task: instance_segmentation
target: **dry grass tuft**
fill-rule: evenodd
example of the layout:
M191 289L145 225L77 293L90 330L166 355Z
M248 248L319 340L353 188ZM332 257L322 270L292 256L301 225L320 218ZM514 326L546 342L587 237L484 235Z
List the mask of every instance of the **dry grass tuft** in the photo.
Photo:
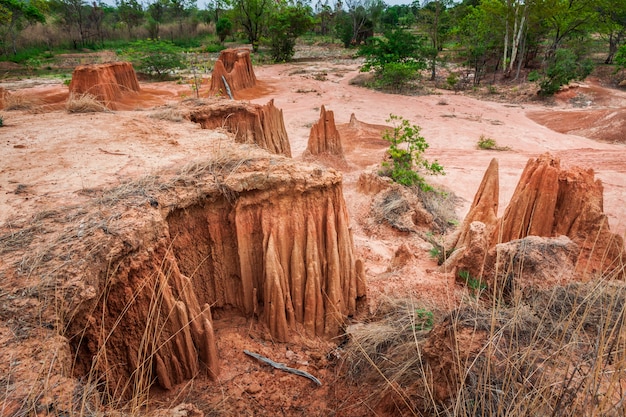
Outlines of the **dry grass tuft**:
M68 113L82 113L99 112L103 112L110 111L106 105L99 101L97 97L91 94L86 93L84 94L76 94L72 93L69 97L66 102L65 108Z
M176 122L181 122L184 120L183 113L175 107L168 106L159 109L151 113L148 117L155 119Z
M381 405L394 408L401 415L452 416L574 416L587 415L624 416L626 405L623 385L626 378L626 286L623 282L597 281L583 284L579 283L547 290L536 290L506 304L500 300L477 300L469 297L458 308L436 323L430 333L424 335L424 313L408 302L399 303L378 321L347 331L351 339L347 348L348 374L356 380L363 378L379 382Z
M43 102L38 98L18 91L11 94L7 93L4 98L4 110L32 110L40 106Z

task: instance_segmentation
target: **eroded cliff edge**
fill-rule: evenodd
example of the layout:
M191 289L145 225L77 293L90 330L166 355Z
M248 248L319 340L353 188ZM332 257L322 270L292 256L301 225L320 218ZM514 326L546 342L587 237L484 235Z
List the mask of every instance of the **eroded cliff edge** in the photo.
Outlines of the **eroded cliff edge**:
M214 378L219 372L219 356L211 311L220 310L220 316L239 315L264 324L271 340L288 341L293 330L313 336L332 337L338 335L347 317L355 313L358 299L366 295L361 262L355 259L349 221L342 193L341 175L334 171L295 162L248 145L233 146L222 154L158 176L125 183L115 189L92 190L92 203L46 215L39 230L48 231L35 237L30 245L38 245L40 258L25 271L28 246L12 251L0 268L7 281L18 281L32 294L33 308L23 314L23 320L32 321L42 345L52 339L66 354L47 357L59 380L59 392L72 392L72 387L93 379L106 386L113 397L134 398L153 382L166 389L202 373ZM12 387L16 399L27 396L38 378L35 374ZM17 313L21 307L9 305L2 307ZM17 359L26 366L29 354ZM62 408L69 410L72 406L69 398ZM7 344L23 343L7 337Z

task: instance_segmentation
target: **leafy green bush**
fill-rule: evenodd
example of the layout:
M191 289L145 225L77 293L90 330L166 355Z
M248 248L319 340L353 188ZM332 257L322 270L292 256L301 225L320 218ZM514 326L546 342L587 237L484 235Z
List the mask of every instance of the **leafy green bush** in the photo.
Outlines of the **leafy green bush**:
M383 37L376 37L372 38L363 46L359 50L358 54L367 58L361 70L365 72L372 70L379 72L383 71L386 65L393 63L409 63L420 69L426 68L426 64L422 56L422 38L411 33L404 29L399 27L385 32Z
M571 80L578 79L583 79L589 75L593 69L593 63L589 60L579 60L575 53L567 49L558 49L555 53L551 63L546 70L545 75L540 82L540 94L548 96L556 93L562 85L568 84Z
M418 78L421 67L414 62L410 61L405 62L394 62L386 64L378 74L376 78L376 86L385 89L389 89L395 91L400 91L408 85L410 81Z
M393 128L384 132L383 139L389 142L390 146L387 152L392 160L383 162L383 169L380 174L391 177L395 182L407 186L417 185L423 190L432 190L432 187L426 183L424 179L418 172L414 170L414 166L430 174L437 175L445 175L443 167L436 161L431 163L423 157L423 154L429 146L424 137L420 136L420 126L412 125L406 119L392 114L387 121L393 123Z
M528 74L527 78L529 82L534 82L539 80L540 79L540 75L538 71L534 70Z
M3 127L4 126L3 122L4 123L3 117L4 116L0 115L0 127Z
M232 34L232 24L231 20L226 17L220 17L216 24L216 32L218 36L221 43L223 43L226 37Z
M141 40L131 43L128 49L125 50L124 54L133 64L138 71L160 78L165 78L172 72L177 69L184 68L184 64L181 50L172 43L167 41L155 40Z
M293 57L296 39L307 31L313 24L312 12L309 6L296 5L294 6L285 6L278 10L273 16L269 27L271 52L272 58L275 62L281 62L288 61Z

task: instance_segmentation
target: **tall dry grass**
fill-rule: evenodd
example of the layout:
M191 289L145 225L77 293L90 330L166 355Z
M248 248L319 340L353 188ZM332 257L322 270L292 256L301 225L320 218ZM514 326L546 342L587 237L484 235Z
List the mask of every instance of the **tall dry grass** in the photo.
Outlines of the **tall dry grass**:
M4 95L4 110L33 110L42 105L42 101L38 98L34 96L26 94L20 91L17 91L12 93Z
M99 101L97 97L93 95L88 93L80 94L70 93L65 105L65 108L68 113L80 113L103 112L109 111L107 105Z
M367 380L379 386L379 406L400 415L451 416L623 416L626 412L626 284L616 281L598 280L587 283L576 283L550 290L534 290L505 302L494 297L483 300L468 296L460 306L450 313L440 316L430 331L425 331L423 323L423 309L415 304L406 302L385 307L385 313L372 323L351 330L346 363L348 375L356 381Z

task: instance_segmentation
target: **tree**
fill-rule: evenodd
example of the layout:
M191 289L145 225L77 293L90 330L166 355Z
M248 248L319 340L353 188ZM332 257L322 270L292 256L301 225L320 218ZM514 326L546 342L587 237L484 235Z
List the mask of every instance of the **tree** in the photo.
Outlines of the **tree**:
M161 22L163 23L168 5L167 0L155 0L155 2L149 4L147 8L148 13L149 17L148 22L148 28L149 34L151 39L155 40L159 39L160 29Z
M59 17L59 21L69 36L74 49L87 44L89 37L88 20L87 16L90 10L88 4L83 0L52 0L50 3L52 9Z
M272 11L273 5L273 0L234 0L234 11L236 20L242 25L250 43L251 43L254 51L258 51L259 43L261 37L265 32L268 25L268 18Z
M120 18L120 21L124 23L128 29L129 36L132 36L132 29L137 27L141 25L145 17L143 8L141 4L136 0L119 0L117 4L118 13Z
M605 64L611 64L616 53L619 47L624 41L626 37L626 0L598 0L597 8L600 33L606 38L609 46L608 54L605 60Z
M232 24L231 20L226 17L220 17L216 24L216 32L222 44L225 41L226 37L232 33Z
M362 69L364 71L374 70L379 71L384 68L387 64L394 62L406 62L413 61L420 62L423 66L422 51L422 38L419 37L400 27L385 31L384 36L371 38L369 43L361 47L358 54L367 58Z
M374 70L378 79L380 86L386 88L391 88L398 91L409 81L415 78L419 71L426 68L426 64L423 58L422 38L419 37L400 27L386 31L383 37L374 37L365 45L360 48L359 55L367 57L361 71L367 71Z
M380 0L346 0L345 4L348 11L344 11L340 6L338 9L338 16L336 20L336 30L345 47L352 45L359 45L374 34L374 30L385 8L385 4Z
M463 18L459 24L458 33L460 42L464 45L463 55L465 59L465 64L473 69L474 74L473 85L478 85L483 77L490 62L497 61L499 55L498 42L500 32L497 30L497 26L493 20L493 15L488 13L484 7L479 6L477 7L469 6L467 15Z
M180 52L173 43L167 41L153 40L139 40L131 44L130 48L125 51L127 57L139 71L157 78L162 79L166 78L172 71L184 67Z
M288 61L293 57L295 44L295 40L311 28L313 24L312 11L310 7L299 3L293 4L283 3L276 11L272 17L269 28L271 52L273 60L276 62Z
M17 54L16 42L18 34L24 29L26 25L37 22L45 23L45 18L41 10L31 3L28 3L21 0L0 0L0 27L5 28L5 33L3 37L8 37L13 55Z
M436 75L436 66L437 58L443 46L443 43L450 29L450 20L447 8L450 4L450 0L425 0L424 7L418 12L418 22L420 22L428 34L430 39L430 47L427 52L427 54L430 60L431 78L434 82Z
M589 60L584 60L577 56L570 50L561 48L557 50L546 70L546 74L540 82L540 93L543 95L552 95L558 91L561 86L566 84L575 79L583 79L589 75L593 68L593 63Z

